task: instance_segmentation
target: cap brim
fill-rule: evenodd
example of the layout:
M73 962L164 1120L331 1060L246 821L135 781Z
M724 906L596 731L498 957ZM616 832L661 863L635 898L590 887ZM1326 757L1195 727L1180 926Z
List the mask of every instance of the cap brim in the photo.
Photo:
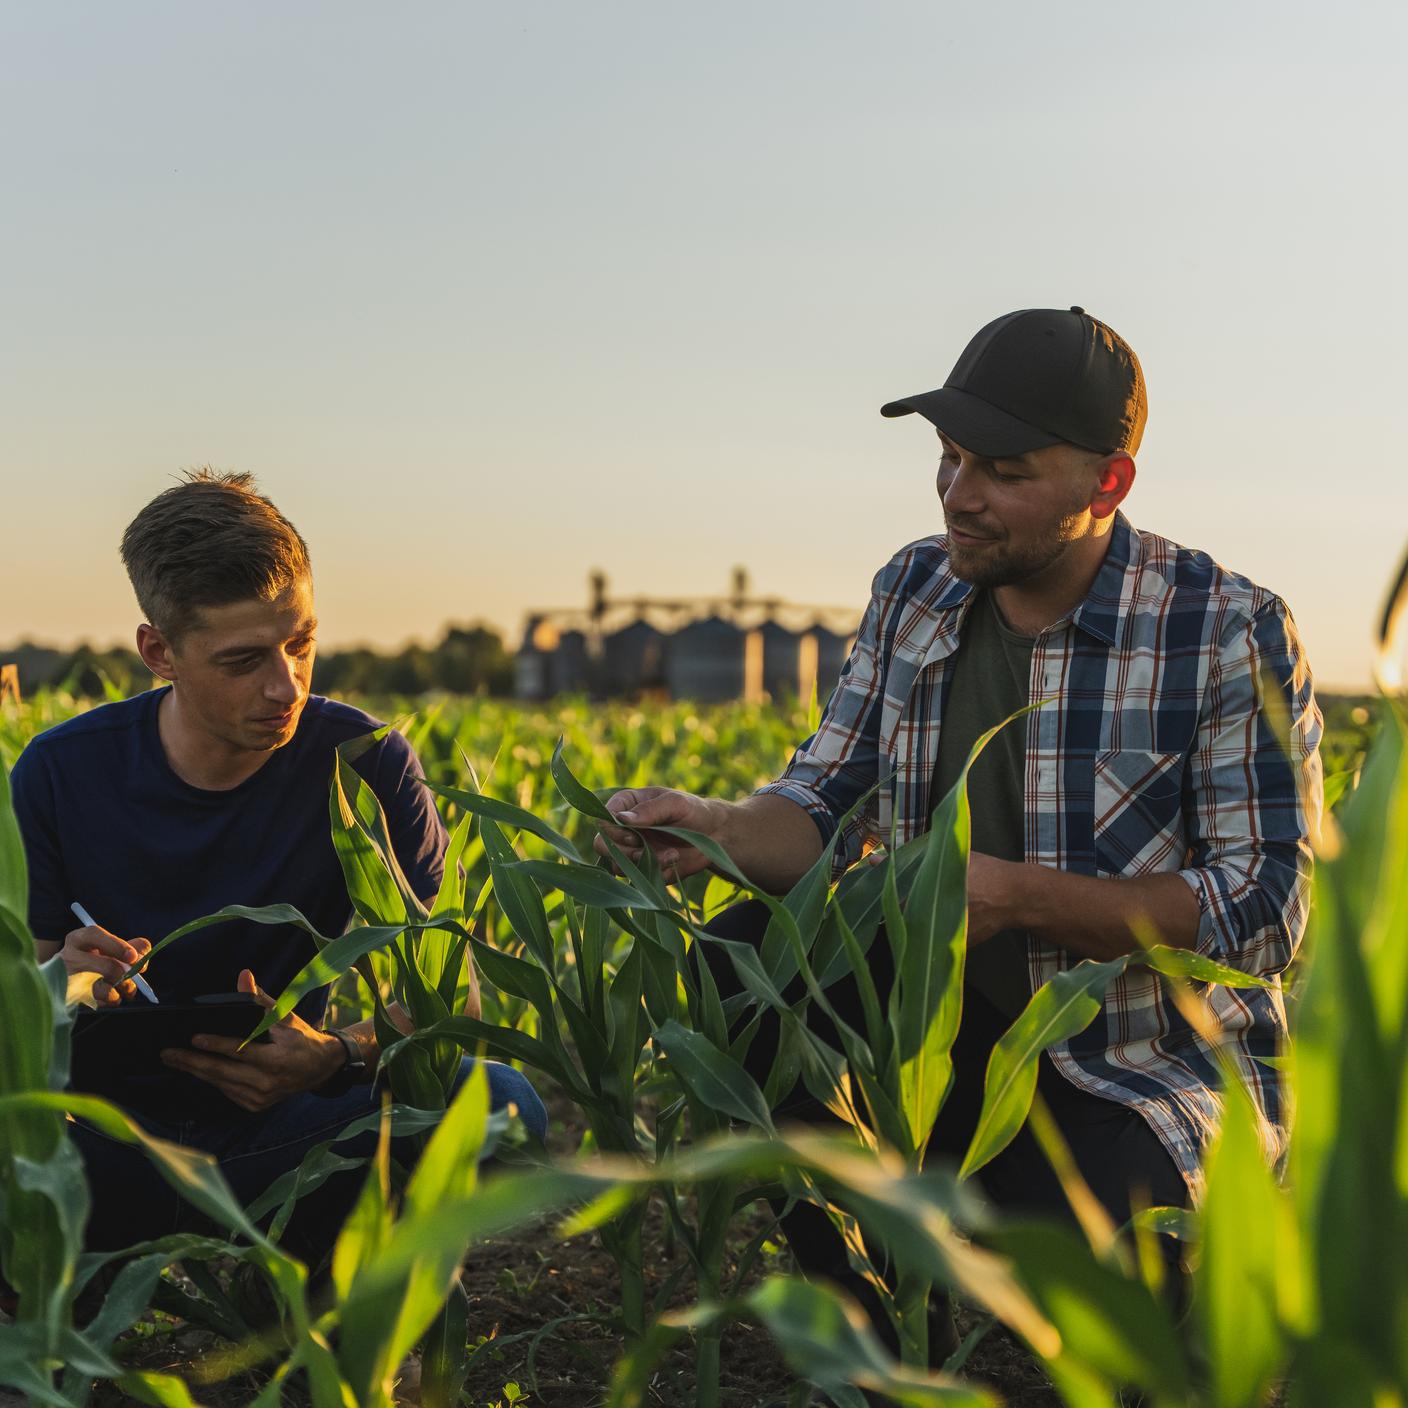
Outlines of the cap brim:
M881 415L892 418L914 413L919 413L962 448L976 454L997 458L1010 457L1059 443L1063 438L1032 426L968 392L946 387L888 403L881 408Z

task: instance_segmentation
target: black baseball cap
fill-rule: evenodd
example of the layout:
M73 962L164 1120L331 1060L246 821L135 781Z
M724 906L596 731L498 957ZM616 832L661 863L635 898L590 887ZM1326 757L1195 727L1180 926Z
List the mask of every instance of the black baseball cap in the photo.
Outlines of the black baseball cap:
M1008 313L985 326L969 342L942 388L891 402L880 408L883 416L896 417L918 412L964 449L990 457L1009 457L1065 441L1101 453L1134 452L1139 445L1147 415L1146 388L1139 363L1131 347L1110 328L1077 306L1068 310L1036 309Z

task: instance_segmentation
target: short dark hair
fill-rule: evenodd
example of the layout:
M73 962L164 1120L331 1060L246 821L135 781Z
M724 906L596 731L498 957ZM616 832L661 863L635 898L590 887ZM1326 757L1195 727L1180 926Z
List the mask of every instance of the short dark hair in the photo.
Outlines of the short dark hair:
M256 491L252 474L217 471L207 467L185 473L181 482L159 494L140 511L124 532L120 552L145 618L174 643L197 623L199 608L253 599L272 600L302 577L312 573L305 540L269 499Z

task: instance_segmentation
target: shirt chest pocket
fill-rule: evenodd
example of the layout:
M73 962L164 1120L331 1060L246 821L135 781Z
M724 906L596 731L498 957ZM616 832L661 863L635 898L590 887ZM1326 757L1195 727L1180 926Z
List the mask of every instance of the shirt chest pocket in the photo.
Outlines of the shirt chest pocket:
M1095 858L1099 874L1128 877L1180 868L1186 851L1182 812L1182 776L1185 754L1123 749L1096 754L1093 781Z

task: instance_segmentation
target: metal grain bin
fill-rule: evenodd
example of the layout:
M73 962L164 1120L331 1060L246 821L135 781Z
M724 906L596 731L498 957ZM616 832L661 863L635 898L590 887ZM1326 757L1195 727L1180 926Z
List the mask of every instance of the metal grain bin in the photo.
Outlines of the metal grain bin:
M801 637L774 620L766 620L756 631L762 641L761 685L763 690L774 699L782 699L798 695L800 690ZM805 684L810 691L810 677Z
M590 682L590 665L586 634L579 630L569 630L561 633L556 649L549 658L549 686L552 694L585 692Z
M668 638L666 657L666 682L673 698L720 701L739 697L744 692L745 674L746 634L735 625L715 615L689 624Z
M636 619L618 631L605 636L602 642L602 667L601 690L608 695L627 694L660 687L664 682L665 635L644 619Z
M530 615L525 624L523 641L515 658L515 697L527 700L543 700L550 694L549 664L552 652L556 649L559 637L555 626L540 615Z
M813 679L815 679L818 699L824 703L834 688L853 646L854 636L837 634L818 621L805 632L801 640L799 671L799 694L804 700L810 697Z

